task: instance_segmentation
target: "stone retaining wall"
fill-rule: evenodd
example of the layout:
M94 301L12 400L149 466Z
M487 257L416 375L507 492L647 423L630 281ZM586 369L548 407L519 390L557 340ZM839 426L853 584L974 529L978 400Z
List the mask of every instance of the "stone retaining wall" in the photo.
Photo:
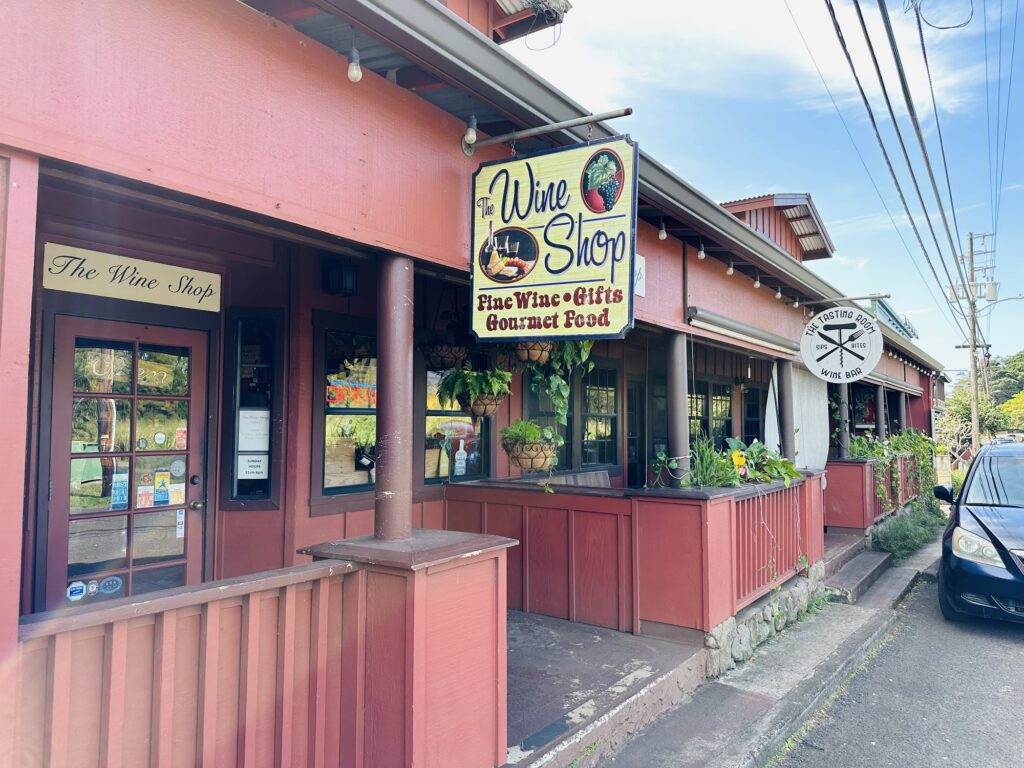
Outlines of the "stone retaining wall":
M807 610L812 598L823 590L824 560L813 563L806 576L797 576L782 586L781 590L766 595L734 616L729 618L705 634L706 662L706 673L708 678L715 678L752 657L757 647L780 632L787 626L797 621L803 611Z

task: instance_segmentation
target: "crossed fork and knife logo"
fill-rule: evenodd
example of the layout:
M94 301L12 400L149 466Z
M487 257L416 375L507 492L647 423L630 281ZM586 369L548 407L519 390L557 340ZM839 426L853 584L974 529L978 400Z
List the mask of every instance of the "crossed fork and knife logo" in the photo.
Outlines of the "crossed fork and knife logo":
M833 345L831 349L816 359L818 363L838 351L840 356L840 366L844 366L844 353L848 353L864 362L865 357L846 346L858 339L866 332L862 330L857 330L844 340L843 335L844 331L857 329L857 323L835 323L822 325L822 331L818 331L818 336L825 341ZM825 331L838 331L836 339L825 333Z

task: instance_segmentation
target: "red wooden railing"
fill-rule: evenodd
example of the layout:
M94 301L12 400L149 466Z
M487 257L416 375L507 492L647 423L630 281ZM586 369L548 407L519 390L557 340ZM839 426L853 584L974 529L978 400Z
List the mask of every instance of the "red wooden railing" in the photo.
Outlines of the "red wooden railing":
M803 494L800 486L773 489L736 501L734 552L736 610L743 608L792 576L799 566L800 556L808 554L801 551L801 517Z
M343 718L341 656L343 578L354 569L350 563L325 561L287 569L117 601L110 604L28 617L21 626L17 668L17 749L13 765L26 766L106 765L111 766L340 765Z

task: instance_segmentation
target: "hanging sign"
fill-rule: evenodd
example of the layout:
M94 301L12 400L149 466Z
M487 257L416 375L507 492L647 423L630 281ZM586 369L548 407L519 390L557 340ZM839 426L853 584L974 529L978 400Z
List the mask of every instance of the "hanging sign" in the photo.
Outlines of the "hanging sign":
M44 247L43 288L109 298L136 301L190 309L219 312L221 303L221 278L220 274L179 267L47 242Z
M808 370L819 378L831 383L848 383L860 380L870 374L879 362L883 348L883 336L875 318L861 309L852 307L836 307L820 312L807 324L801 338L801 357Z
M635 231L638 146L625 135L600 141L482 164L474 176L471 252L472 305L471 330L480 341L622 338L633 325Z

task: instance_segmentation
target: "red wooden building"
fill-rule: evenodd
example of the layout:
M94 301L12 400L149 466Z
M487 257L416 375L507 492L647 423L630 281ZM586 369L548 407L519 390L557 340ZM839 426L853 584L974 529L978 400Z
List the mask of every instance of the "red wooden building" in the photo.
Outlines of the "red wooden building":
M590 484L547 494L519 481L498 446L498 429L513 418L550 419L550 406L519 382L497 417L476 420L442 407L415 341L466 302L471 177L478 163L508 152L496 146L467 159L459 144L471 116L485 135L566 120L588 113L502 52L498 44L537 26L533 10L512 0L310 0L172 0L49 4L11 0L0 25L0 397L6 412L0 571L11 585L0 602L4 697L0 697L0 751L18 765L499 765L505 761L505 606L638 633L677 626L708 631L822 554L823 480L829 449L827 392L796 361L807 305L842 295L804 265L833 249L809 195L779 195L719 206L645 154L640 163L637 249L647 274L635 298L636 327L625 340L598 343L593 371L574 380L560 482ZM667 494L644 488L657 451L686 456L691 433L774 442L809 470L792 488ZM938 365L897 334L886 332L888 354L870 381L899 424L927 428ZM470 447L467 474L452 483L441 436L458 437ZM520 152L587 140L586 127L519 144ZM324 561L298 551L341 539ZM763 517L780 543L769 552L757 530Z

